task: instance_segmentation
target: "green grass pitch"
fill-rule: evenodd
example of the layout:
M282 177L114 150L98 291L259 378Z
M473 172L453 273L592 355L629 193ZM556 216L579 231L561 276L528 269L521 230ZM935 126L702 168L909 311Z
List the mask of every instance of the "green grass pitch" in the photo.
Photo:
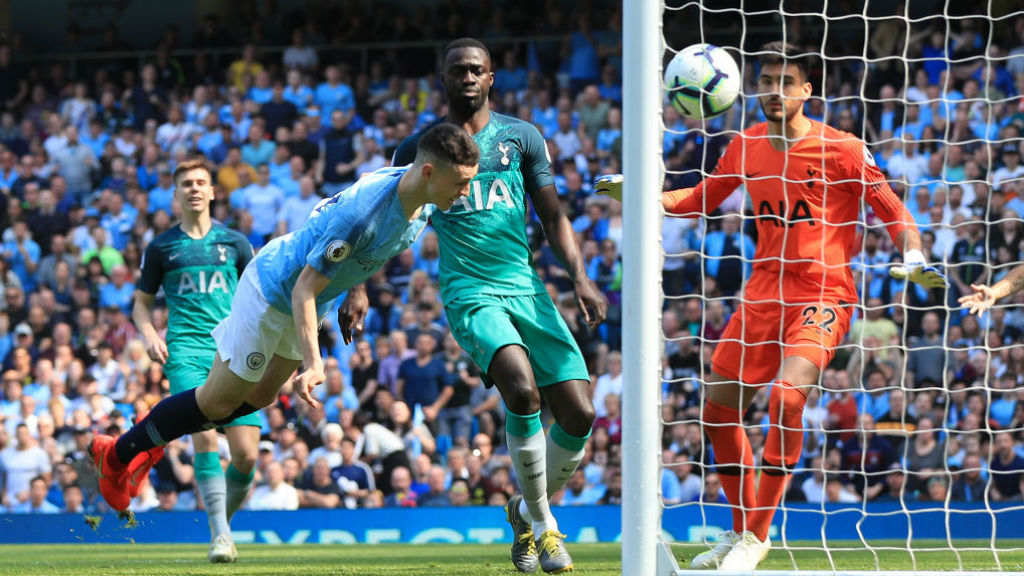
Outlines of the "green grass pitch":
M206 547L194 545L146 545L113 544L105 545L0 545L0 576L48 576L59 574L79 576L206 575L258 576L273 575L302 576L383 576L399 575L466 576L515 574L508 559L508 545L358 545L354 546L312 545L297 546L245 545L239 547L240 559L235 565L211 565L206 560ZM914 543L918 570L998 570L994 555L985 541L957 542L958 548L987 548L960 552L961 563L944 542ZM568 544L576 566L575 574L608 576L621 574L620 547L616 544ZM798 570L828 570L831 564L821 550L792 550L792 559L789 551L776 547L761 567L765 569L792 570L794 557ZM857 542L831 548L837 569L876 570L876 557ZM1024 541L1002 541L997 544L1003 571L1024 571ZM912 570L914 565L906 549L877 551L877 561L883 570ZM687 558L704 550L704 546L686 544L672 547L677 557ZM904 548L902 541L872 542L879 547ZM809 548L817 543L801 543ZM799 547L800 543L790 543L791 547Z

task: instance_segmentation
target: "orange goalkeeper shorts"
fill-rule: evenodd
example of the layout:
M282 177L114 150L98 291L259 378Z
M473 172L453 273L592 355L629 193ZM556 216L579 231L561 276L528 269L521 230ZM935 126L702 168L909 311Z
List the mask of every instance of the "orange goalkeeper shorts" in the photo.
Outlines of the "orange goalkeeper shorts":
M775 302L743 303L729 321L713 353L712 370L719 375L748 384L767 384L776 378L783 359L793 356L806 358L823 370L834 357L836 347L840 344L849 329L853 306L830 303L787 305Z

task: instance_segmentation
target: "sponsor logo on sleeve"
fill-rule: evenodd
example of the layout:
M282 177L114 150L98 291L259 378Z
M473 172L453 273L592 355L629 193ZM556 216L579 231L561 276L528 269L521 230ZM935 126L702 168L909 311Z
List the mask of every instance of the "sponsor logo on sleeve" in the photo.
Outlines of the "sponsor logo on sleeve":
M862 146L863 154L863 158L866 165L872 166L876 166L876 162L871 153L868 149L866 145Z
M351 246L345 242L337 239L329 244L326 251L326 257L331 262L340 262L346 259L351 254Z

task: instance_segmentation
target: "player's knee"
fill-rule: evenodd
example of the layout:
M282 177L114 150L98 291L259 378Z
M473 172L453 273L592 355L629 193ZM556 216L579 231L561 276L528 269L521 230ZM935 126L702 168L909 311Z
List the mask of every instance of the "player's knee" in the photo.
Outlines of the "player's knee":
M247 450L232 453L232 464L234 468L243 474L247 474L255 468L257 459L257 452L255 449L251 450L245 449Z
M570 435L582 438L589 434L593 425L596 415L593 405L589 402L576 405L570 410L563 412L558 419L558 423L561 428Z
M772 387L769 403L770 421L775 424L781 423L787 427L800 426L802 422L802 415L806 401L805 396L797 389L789 386L777 384Z
M777 383L772 388L769 404L769 417L772 427L767 437L762 458L768 474L790 474L799 461L803 444L802 415L805 404L805 397L799 389Z
M502 396L508 409L517 414L531 414L540 410L541 402L540 393L535 384L529 364L521 365L517 364L512 357L505 356L491 365L491 376Z
M541 406L540 396L538 391L535 386L523 380L516 382L507 382L501 391L507 407L512 412L518 414L532 414L539 411Z
M736 424L740 423L741 415L738 410L723 405L709 399L705 401L702 416L702 420L707 424Z

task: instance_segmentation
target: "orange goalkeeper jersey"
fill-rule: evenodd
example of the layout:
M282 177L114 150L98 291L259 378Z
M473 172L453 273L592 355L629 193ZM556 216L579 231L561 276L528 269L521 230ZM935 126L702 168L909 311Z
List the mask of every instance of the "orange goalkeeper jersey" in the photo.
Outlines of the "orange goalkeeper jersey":
M756 124L731 141L712 174L695 187L667 193L669 212L681 216L710 213L741 184L745 184L752 201L758 235L752 275L745 288L744 296L748 301L773 300L791 303L830 301L857 302L857 293L850 267L863 199L887 225L888 231L893 240L906 228L915 226L912 217L890 187L861 140L850 134L812 120L810 131L786 152L775 149L770 142L767 123Z

